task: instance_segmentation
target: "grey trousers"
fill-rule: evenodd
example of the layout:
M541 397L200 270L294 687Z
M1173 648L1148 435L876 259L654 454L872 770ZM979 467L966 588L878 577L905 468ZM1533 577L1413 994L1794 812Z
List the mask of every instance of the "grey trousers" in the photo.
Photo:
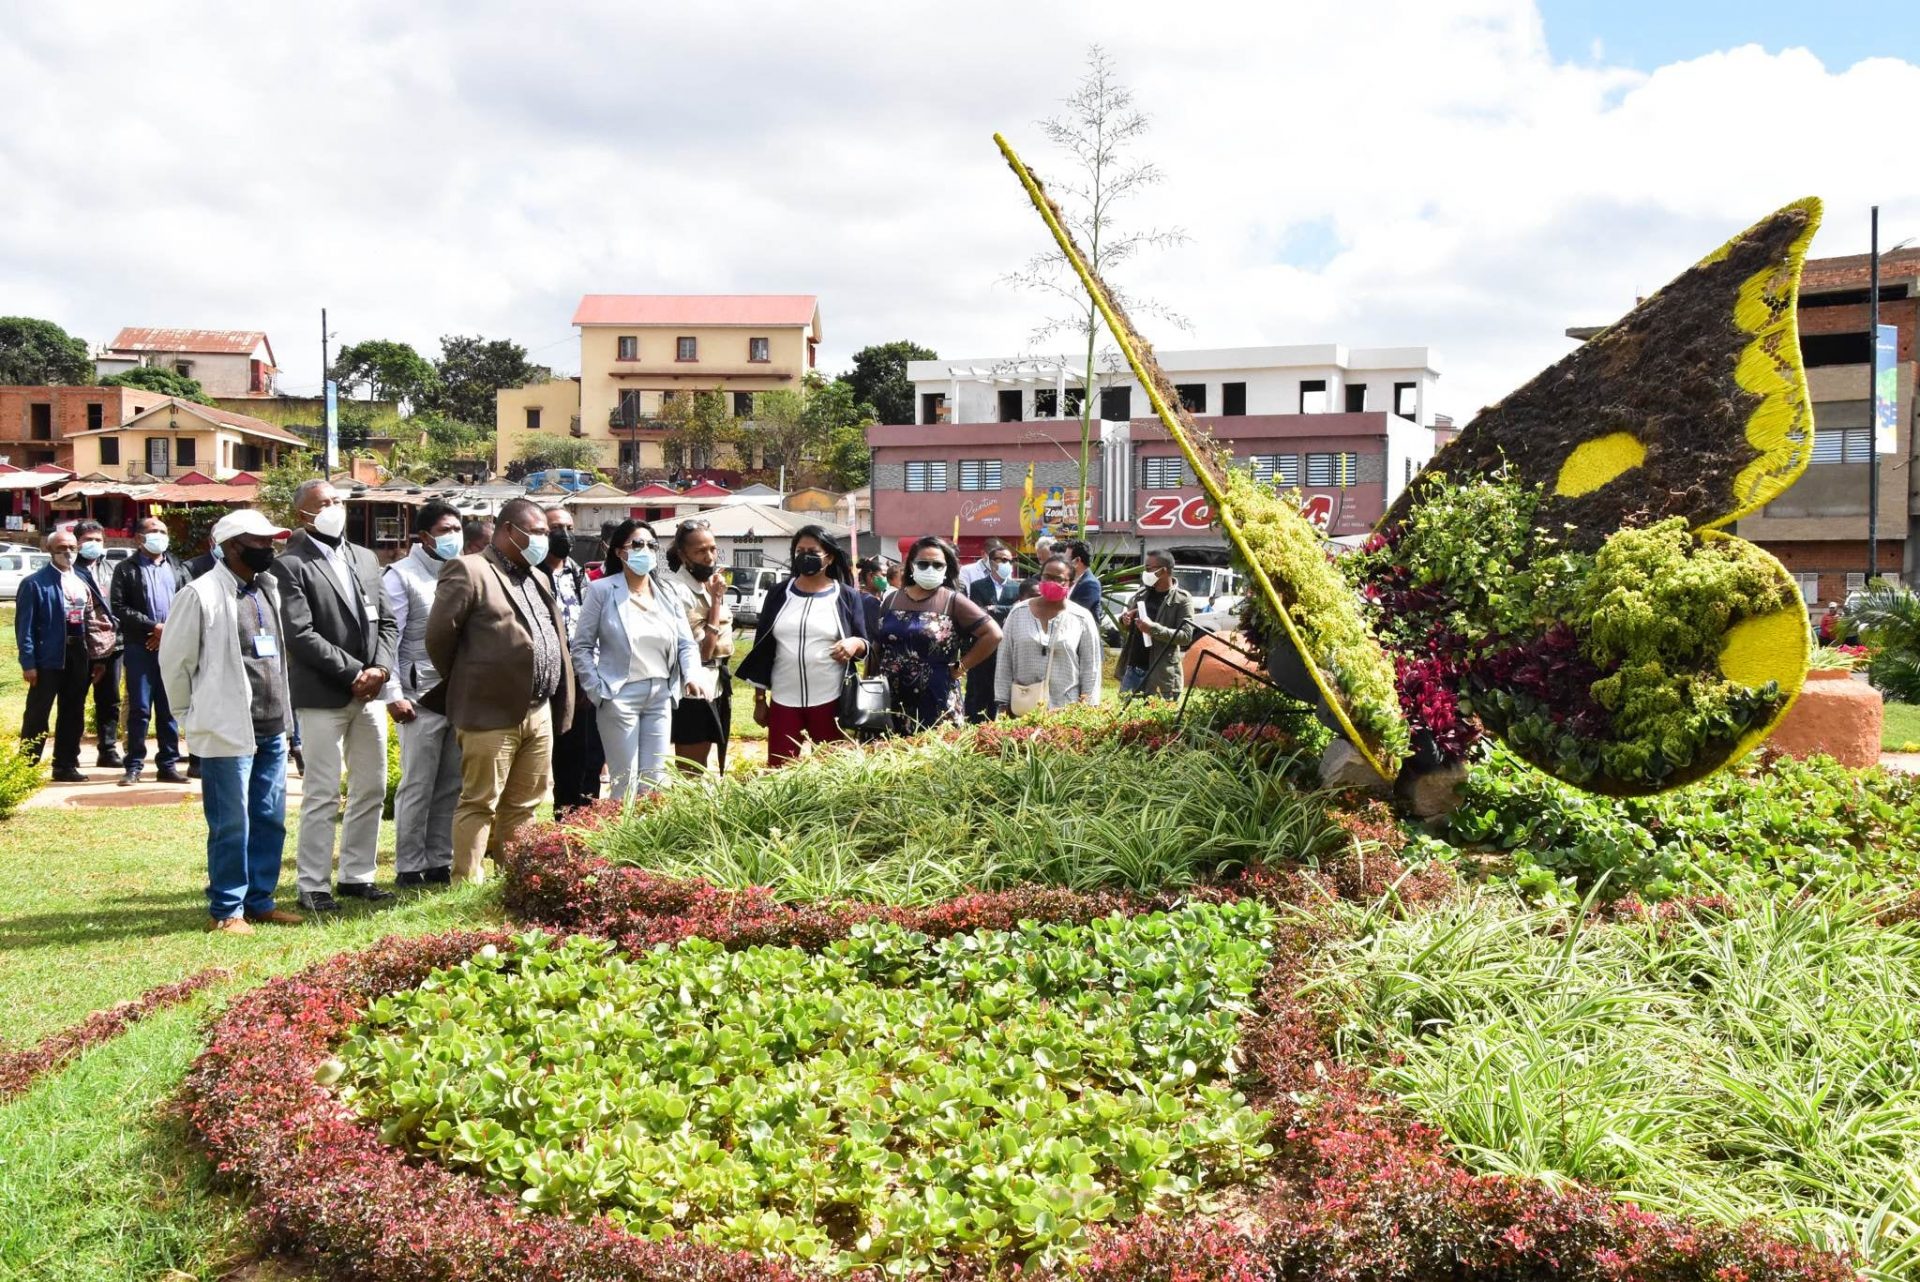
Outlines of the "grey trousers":
M339 881L343 884L370 884L374 880L381 815L385 799L387 718L383 703L356 700L339 709L307 708L297 709L304 761L303 790L296 860L298 889L302 894L332 890L336 815L340 815L340 788L344 768L349 793L339 827Z
M394 822L397 872L402 874L452 866L452 821L462 790L461 754L454 730L448 718L416 705L416 719L396 724L400 742L401 772L395 795Z

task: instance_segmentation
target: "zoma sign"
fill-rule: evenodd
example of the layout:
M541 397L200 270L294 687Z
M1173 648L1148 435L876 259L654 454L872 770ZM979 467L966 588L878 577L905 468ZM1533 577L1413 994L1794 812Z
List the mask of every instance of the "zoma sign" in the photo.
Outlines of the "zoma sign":
M1143 503L1136 525L1142 531L1163 531L1179 529L1199 530L1209 528L1213 522L1213 511L1204 496L1186 497L1175 494L1158 494L1150 497ZM1331 495L1315 494L1307 497L1302 506L1302 514L1315 525L1323 529L1327 528L1334 513Z

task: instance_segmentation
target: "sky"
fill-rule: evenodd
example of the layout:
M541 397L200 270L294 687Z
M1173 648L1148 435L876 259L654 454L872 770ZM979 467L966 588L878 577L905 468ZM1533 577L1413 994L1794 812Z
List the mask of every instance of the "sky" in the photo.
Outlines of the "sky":
M1463 420L1568 351L1567 326L1604 323L1771 208L1810 193L1828 202L1816 255L1865 252L1869 204L1881 205L1883 247L1920 234L1920 182L1900 166L1920 92L1920 4L1691 0L1293 0L1289 3L841 2L796 5L717 0L681 7L596 0L539 6L478 0L269 4L175 0L160 11L123 0L61 6L1 0L0 313L48 317L97 345L125 324L267 330L291 393L317 389L321 306L339 343L390 337L434 354L444 333L511 337L561 373L578 369L572 308L582 293L817 293L830 373L866 344L907 337L952 358L1054 354L1064 342L1031 337L1058 307L1006 279L1048 242L991 140L1003 130L1044 180L1070 176L1038 124L1060 111L1098 41L1152 126L1131 148L1163 176L1113 208L1120 228L1180 230L1181 244L1143 251L1114 276L1189 325L1136 317L1160 348L1306 343L1430 346L1441 375L1436 407Z

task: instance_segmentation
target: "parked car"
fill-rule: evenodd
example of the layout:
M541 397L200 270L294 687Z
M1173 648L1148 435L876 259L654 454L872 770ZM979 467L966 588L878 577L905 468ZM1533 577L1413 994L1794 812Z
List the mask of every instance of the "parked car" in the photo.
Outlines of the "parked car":
M596 482L596 474L590 471L566 468L553 468L529 473L522 479L529 490L539 489L549 484L572 493L589 488Z
M728 570L729 582L727 597L737 627L750 628L756 626L759 614L768 590L787 576L787 568L764 565L756 567L733 567Z
M0 553L0 600L12 601L16 599L20 584L24 578L48 564L51 560L45 553L24 549Z

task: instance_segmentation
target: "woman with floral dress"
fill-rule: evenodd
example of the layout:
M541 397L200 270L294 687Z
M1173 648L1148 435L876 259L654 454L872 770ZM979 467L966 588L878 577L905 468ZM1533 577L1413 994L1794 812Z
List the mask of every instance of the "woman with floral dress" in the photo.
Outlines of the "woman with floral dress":
M930 534L913 543L904 565L906 583L883 600L871 671L889 680L896 733L909 734L959 718L965 671L989 660L1000 642L1000 629L985 611L956 588L960 565L954 547ZM963 655L963 637L975 639Z

